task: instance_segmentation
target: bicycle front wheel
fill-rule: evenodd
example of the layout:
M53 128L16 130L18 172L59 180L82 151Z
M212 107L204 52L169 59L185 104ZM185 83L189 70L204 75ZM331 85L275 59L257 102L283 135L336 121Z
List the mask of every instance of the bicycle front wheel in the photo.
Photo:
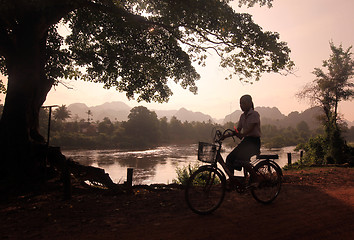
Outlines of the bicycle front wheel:
M282 180L282 176L281 172L278 167L273 164L269 162L264 161L257 164L254 169L257 175L257 178L254 182L251 176L251 182L256 183L256 186L251 189L252 196L259 202L266 204L271 203L279 194L281 187Z
M188 205L192 211L198 214L209 214L216 210L221 204L224 198L225 194L226 182L225 178L217 169L209 167L201 167L191 175L189 179L186 187L185 194L186 201Z

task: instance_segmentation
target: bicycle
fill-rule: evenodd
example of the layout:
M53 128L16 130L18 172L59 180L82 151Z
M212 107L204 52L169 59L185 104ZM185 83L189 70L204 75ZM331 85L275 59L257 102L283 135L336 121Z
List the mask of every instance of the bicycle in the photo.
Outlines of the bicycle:
M200 167L192 173L187 183L185 190L185 198L188 206L195 213L204 215L209 214L216 210L222 204L226 190L235 190L240 193L250 190L254 199L263 204L268 204L274 201L279 194L282 182L282 171L280 167L274 160L279 159L279 155L257 155L255 163L247 162L242 162L243 172L243 177L234 177L231 173L221 155L222 139L232 129L226 129L222 134L220 130L216 131L214 138L215 144L202 142L199 142L198 149L198 160L209 164ZM229 183L227 183L225 172L229 177ZM224 172L218 167L218 163L222 166Z

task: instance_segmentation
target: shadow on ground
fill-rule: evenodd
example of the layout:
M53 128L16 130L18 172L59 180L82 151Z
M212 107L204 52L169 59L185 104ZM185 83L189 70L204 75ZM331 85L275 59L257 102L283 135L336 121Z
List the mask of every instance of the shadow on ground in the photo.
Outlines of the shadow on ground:
M74 190L72 199L68 201L61 201L59 193L39 196L18 198L15 202L1 204L0 217L0 225L1 239L155 239L169 239L173 240L188 239L263 239L343 239L352 239L354 235L354 208L353 203L342 201L325 193L322 189L312 186L289 184L284 184L279 197L271 205L263 205L255 201L249 193L241 195L234 192L228 193L221 207L210 216L200 216L193 213L189 210L184 200L184 193L181 189L163 192L149 192L142 190L132 195L113 196L85 190Z

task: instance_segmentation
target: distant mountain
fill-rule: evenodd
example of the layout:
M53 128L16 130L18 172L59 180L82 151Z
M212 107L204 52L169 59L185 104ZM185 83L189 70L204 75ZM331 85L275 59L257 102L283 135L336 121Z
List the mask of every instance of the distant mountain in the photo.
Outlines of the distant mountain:
M190 122L195 121L203 122L213 121L213 118L209 115L204 114L200 112L193 112L188 110L184 108L180 108L174 115L175 117L183 122L186 121Z
M71 118L74 120L85 119L87 119L87 115L86 113L89 109L87 105L82 103L74 103L72 104L71 104L67 107L71 114Z
M155 111L159 119L160 118L165 117L169 120L174 116L179 120L183 122L186 121L191 122L193 121L206 122L210 120L214 122L216 121L209 115L199 112L195 112L185 109L187 108L182 108L178 110L153 110L151 111Z
M119 101L115 101L113 102L107 102L101 105L95 106L96 107L91 107L93 111L94 110L99 109L99 111L108 111L113 110L126 111L130 111L131 107L124 103Z
M128 116L130 112L131 107L124 103L119 101L114 102L107 102L101 105L94 106L90 107L82 103L74 103L69 105L68 109L71 113L72 118L77 120L82 119L86 120L88 117L87 113L89 109L92 113L91 118L95 121L102 121L106 117L110 118L111 121L124 121L128 120ZM177 110L149 110L151 111L155 111L159 119L160 118L165 117L169 120L174 116L182 122L186 121L190 122L195 121L206 122L210 120L213 121L213 118L209 115L204 114L200 112L196 112L190 111L184 108Z
M285 118L285 115L284 115L280 112L278 108L274 107L273 108L267 107L256 107L255 110L256 111L259 113L262 119L262 123L264 119L265 120L269 119L273 120L280 120ZM224 119L223 123L230 122L237 122L239 119L242 113L242 111L241 110L237 110L232 113L226 116Z
M255 110L258 111L261 117L261 121L262 125L268 124L277 126L280 128L292 127L296 127L301 121L305 121L308 125L311 130L316 128L321 124L318 120L318 116L320 116L322 112L320 107L314 107L306 110L300 113L296 111L292 112L287 116L281 113L278 108L274 107L273 108L267 107L256 107ZM237 122L242 112L241 110L237 110L231 114L226 116L223 122L224 123L231 121L233 122Z
M171 117L175 115L178 110L152 110L150 111L155 111L156 115L157 113L158 118L161 118L166 117L167 119L171 119Z
M116 102L111 102L109 103L107 102L101 105L95 106L90 108L91 112L92 111L94 115L94 120L96 114L96 119L101 121L102 120L106 117L110 118L113 121L124 121L128 120L128 116L130 112L131 107L124 103L119 101L114 101Z
M312 107L300 113L296 111L295 112L291 112L288 116L278 123L279 128L280 127L286 127L290 126L295 127L299 122L304 121L308 124L309 128L312 129L318 128L321 124L319 120L319 117L323 114L321 108L319 107Z
M261 116L261 121L263 125L268 124L278 126L278 128L295 127L302 121L305 121L308 125L310 129L314 129L320 126L318 119L322 112L321 107L316 107L310 108L302 112L298 112L296 111L292 112L287 116L281 113L277 107L256 107L255 110L259 112ZM86 120L88 116L86 111L91 110L93 121L102 121L104 117L108 117L113 121L127 121L131 108L131 107L124 103L119 101L107 102L101 105L89 107L82 103L74 103L69 105L68 110L70 111L73 120L85 119ZM195 112L188 110L185 107L178 110L149 110L151 111L155 111L159 119L160 118L165 117L169 120L174 116L182 122L186 121L190 122L194 121L207 122L210 120L216 123L223 124L230 121L233 122L237 122L242 112L241 110L237 110L227 116L222 120L218 120L214 119L209 115L199 112ZM354 125L354 122L346 121L349 128Z
M222 123L223 124L225 124L227 122L237 122L239 119L242 113L242 111L241 110L237 110L232 113L228 115L226 115Z
M256 107L255 110L259 112L260 116L264 119L267 119L280 120L284 119L286 116L280 112L278 108L274 107L270 108L271 107Z
M68 109L71 113L72 118L87 119L88 117L87 111L89 110L93 113L92 114L91 118L95 121L101 121L106 117L110 118L113 121L126 121L130 112L131 107L124 103L119 101L114 102L106 103L105 103L101 105L89 107L83 103L79 103L69 104Z

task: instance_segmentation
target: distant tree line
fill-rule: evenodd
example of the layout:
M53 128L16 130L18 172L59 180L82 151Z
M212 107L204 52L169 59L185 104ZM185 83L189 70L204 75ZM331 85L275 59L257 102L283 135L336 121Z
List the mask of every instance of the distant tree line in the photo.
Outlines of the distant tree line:
M156 113L142 106L132 108L127 121L112 121L107 117L100 121L92 122L90 118L86 119L71 118L71 113L64 104L53 111L51 123L50 144L67 148L138 148L151 147L166 144L187 144L196 143L199 141L211 141L213 128L233 128L236 123L230 122L222 125L214 123L210 121L206 122L183 122L173 116L169 121L166 117L158 119ZM278 148L288 146L294 146L308 142L309 139L315 137L324 133L324 129L320 128L315 130L311 130L305 121L301 121L294 127L281 128L275 125L267 124L261 126L262 130L262 146L269 148ZM40 131L43 136L47 136L48 124L48 109L42 109L40 116ZM354 143L354 125L349 129L346 125L342 125L343 135L348 142ZM233 145L236 144L231 140L226 144ZM0 117L2 110L3 105L0 105ZM91 116L92 112L87 115Z
M120 122L116 121L112 122L109 118L105 118L101 121L91 122L86 119L67 121L70 117L70 113L65 105L54 110L51 125L50 144L70 148L135 148L150 147L167 144L187 144L196 143L199 141L211 141L213 128L229 128L233 129L235 123L231 122L221 125L214 123L210 121L206 122L183 122L173 116L169 121L166 117L158 119L156 113L142 106L132 108L127 121ZM263 146L271 148L277 147L292 146L305 142L310 138L322 131L321 129L311 131L306 122L302 121L294 128L290 127L286 128L279 128L273 125L262 125L262 140ZM40 114L41 124L41 132L45 137L47 134L48 111L44 109ZM234 144L232 141L227 144Z
M141 106L131 109L128 120L120 122L116 121L112 122L109 118L105 118L101 121L91 122L86 119L71 121L65 121L69 118L70 114L57 114L63 110L63 106L53 112L53 119L51 125L50 144L64 147L79 148L133 148L150 147L165 144L182 144L193 143L199 140L207 141L210 137L211 130L216 125L211 122L204 123L200 122L182 122L173 116L169 121L166 117L159 119L155 112L151 111L145 107ZM47 134L48 111L43 110L40 118L42 123L40 131L43 135ZM65 116L63 119L61 116Z

